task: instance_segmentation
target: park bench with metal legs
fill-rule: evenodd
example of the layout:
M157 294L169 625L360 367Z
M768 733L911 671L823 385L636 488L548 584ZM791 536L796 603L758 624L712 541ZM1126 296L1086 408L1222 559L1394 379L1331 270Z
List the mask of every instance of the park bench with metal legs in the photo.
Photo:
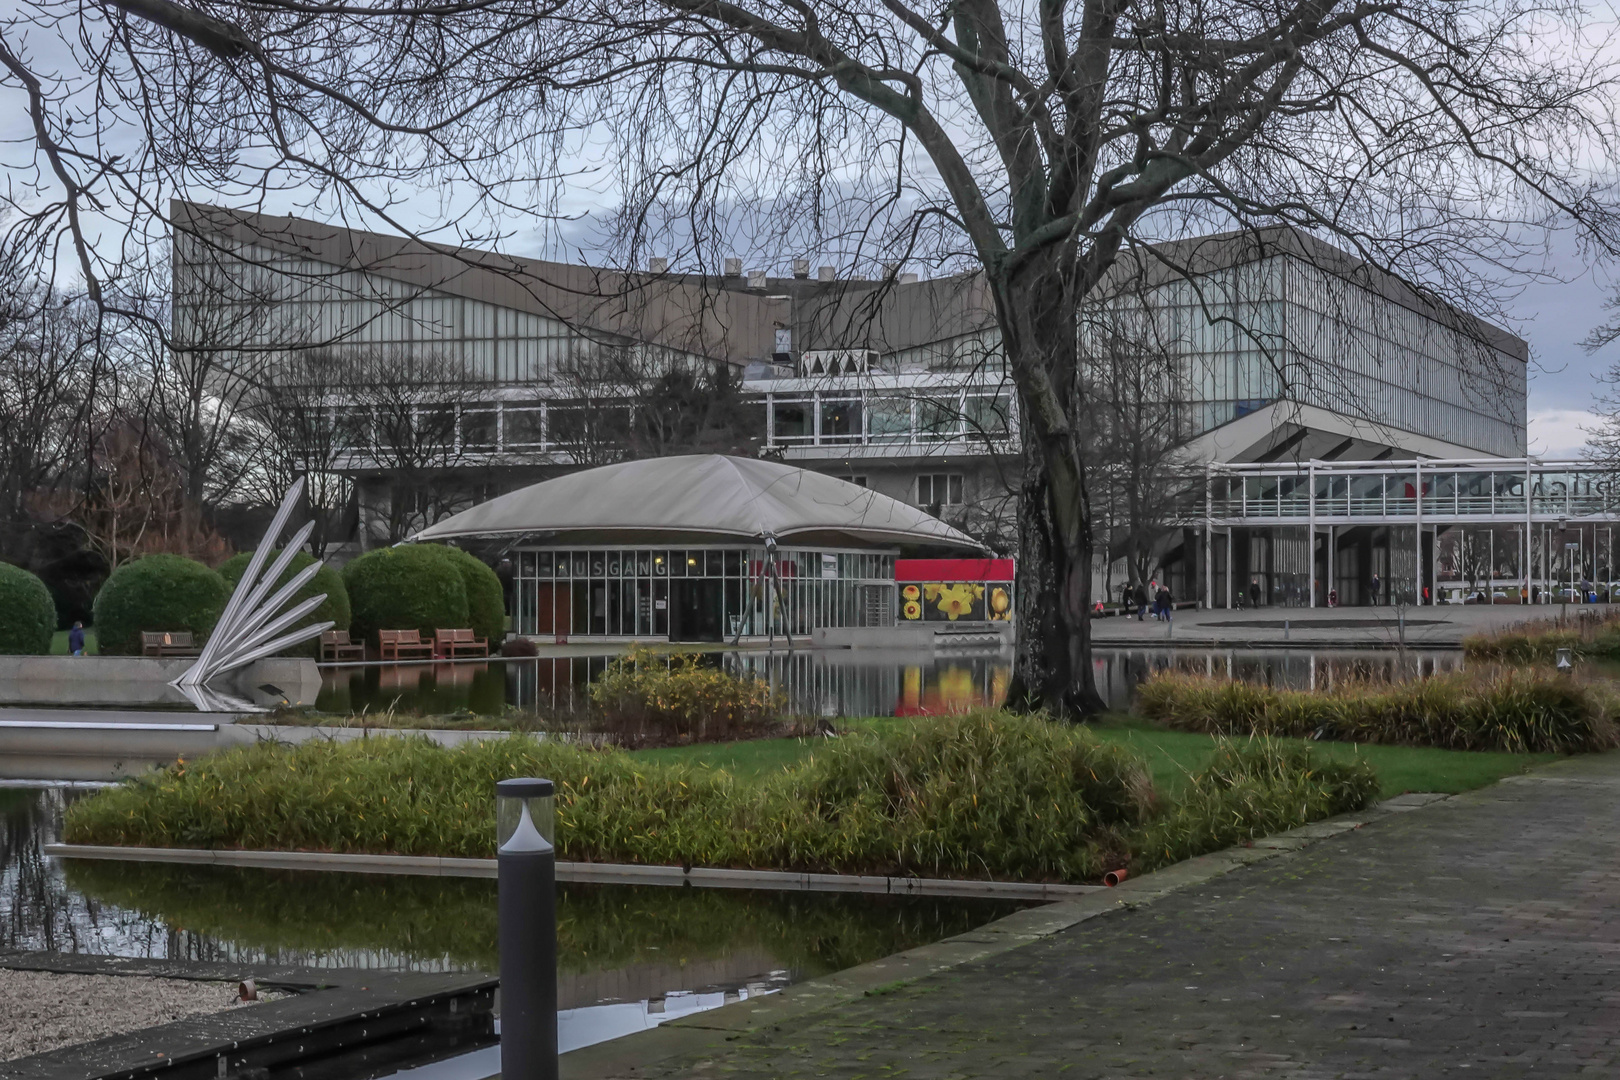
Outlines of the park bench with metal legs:
M143 632L141 634L143 656L159 658L172 657L197 657L200 653L200 648L194 642L192 633L188 631L158 632Z
M431 659L435 650L433 644L421 639L420 632L416 629L404 630L378 630L379 654L382 660L399 660L411 658Z
M320 657L323 662L335 662L347 659L364 660L364 644L352 641L348 630L328 630L320 636Z
M435 631L434 650L436 656L446 659L452 659L463 656L488 657L489 651L487 639L476 637L473 630L469 629L440 629Z

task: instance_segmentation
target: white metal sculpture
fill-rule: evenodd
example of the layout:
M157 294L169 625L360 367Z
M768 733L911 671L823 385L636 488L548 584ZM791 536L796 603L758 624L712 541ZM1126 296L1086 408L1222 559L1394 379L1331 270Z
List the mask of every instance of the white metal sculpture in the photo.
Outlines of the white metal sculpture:
M323 567L319 559L302 570L272 595L268 593L308 539L314 522L307 523L291 538L268 568L264 566L302 493L305 481L301 478L290 488L194 664L170 683L194 698L213 677L317 636L334 626L329 620L285 633L286 629L316 609L327 599L324 593L316 595L278 615L282 607Z

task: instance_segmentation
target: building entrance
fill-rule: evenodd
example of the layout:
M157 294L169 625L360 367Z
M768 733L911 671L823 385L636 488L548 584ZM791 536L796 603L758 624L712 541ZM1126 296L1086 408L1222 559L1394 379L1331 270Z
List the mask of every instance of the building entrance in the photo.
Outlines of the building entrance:
M724 581L716 579L678 579L670 581L671 601L669 640L681 642L721 642L723 637Z

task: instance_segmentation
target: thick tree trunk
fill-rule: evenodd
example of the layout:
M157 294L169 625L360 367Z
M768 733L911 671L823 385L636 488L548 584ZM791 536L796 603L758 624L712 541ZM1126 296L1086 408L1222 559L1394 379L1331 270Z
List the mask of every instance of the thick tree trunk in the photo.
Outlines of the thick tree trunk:
M1106 708L1097 690L1091 656L1092 560L1094 541L1086 483L1081 403L1075 398L1078 341L1072 299L1055 274L1036 278L1031 287L1010 286L999 298L1004 348L1020 390L1024 464L1019 503L1020 542L1017 572L1018 640L1008 700L1013 709L1044 709L1056 716L1079 718Z

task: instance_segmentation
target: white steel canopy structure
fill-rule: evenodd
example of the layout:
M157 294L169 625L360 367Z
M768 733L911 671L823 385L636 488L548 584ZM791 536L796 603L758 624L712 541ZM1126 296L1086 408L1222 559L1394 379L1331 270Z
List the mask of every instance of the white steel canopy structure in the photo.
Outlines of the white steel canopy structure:
M450 517L413 535L414 540L435 541L475 537L522 537L547 543L620 543L674 537L684 543L760 541L770 536L783 543L862 547L887 546L930 549L952 554L980 554L985 548L969 536L918 508L836 477L765 460L719 455L687 455L631 461L570 474L514 491Z
M1234 576L1251 577L1251 589L1265 579L1262 602L1319 605L1341 590L1356 598L1367 582L1379 582L1371 602L1441 603L1445 594L1472 588L1483 602L1533 602L1596 594L1620 600L1614 533L1620 522L1620 491L1612 471L1589 462L1510 458L1221 463L1208 468L1204 507L1205 603L1232 606ZM1233 564L1243 541L1251 567L1240 573ZM1348 571L1341 565L1349 547L1361 565Z

